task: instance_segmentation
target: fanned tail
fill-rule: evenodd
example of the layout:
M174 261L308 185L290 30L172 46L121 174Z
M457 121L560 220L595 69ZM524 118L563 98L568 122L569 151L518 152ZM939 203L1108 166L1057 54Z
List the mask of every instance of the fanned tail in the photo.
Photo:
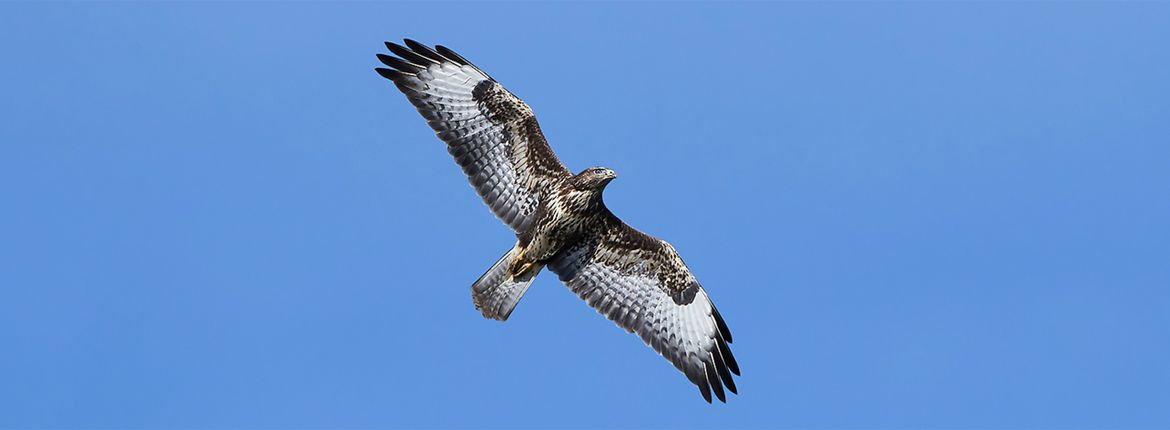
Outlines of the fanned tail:
M477 280L472 286L471 291L474 304L484 317L504 321L508 318L539 272L543 269L543 264L535 263L527 270L523 274L513 277L510 272L514 261L522 249L518 246L514 246Z

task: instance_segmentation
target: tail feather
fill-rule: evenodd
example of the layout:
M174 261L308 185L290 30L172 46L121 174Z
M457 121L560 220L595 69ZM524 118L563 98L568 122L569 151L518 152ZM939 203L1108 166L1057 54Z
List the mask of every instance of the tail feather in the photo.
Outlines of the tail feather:
M544 266L536 263L522 275L513 277L510 272L513 262L521 250L519 246L515 246L499 260L472 285L472 298L477 309L482 313L484 317L503 321L507 320L517 304L529 287L536 276Z

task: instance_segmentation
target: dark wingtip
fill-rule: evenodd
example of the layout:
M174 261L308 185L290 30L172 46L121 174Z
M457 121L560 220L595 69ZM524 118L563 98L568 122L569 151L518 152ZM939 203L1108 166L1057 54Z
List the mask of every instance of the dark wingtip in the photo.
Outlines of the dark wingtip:
M705 370L706 378L715 395L722 403L726 403L726 398L720 379L712 362L705 362Z
M716 347L714 351L711 352L711 357L718 375L727 389L734 394L738 394L733 378L730 373L725 361L722 357L723 353Z
M395 81L401 78L401 72L394 70L386 68L379 68L374 69L378 74L385 78L390 80Z
M710 404L712 403L712 397L710 387L705 383L697 384L701 394L705 401Z
M724 320L721 315L716 308L712 304L712 314L716 322L719 331L722 336L727 343L732 343L732 336Z
M412 39L408 38L404 38L403 40L405 45L410 48L413 49L419 49L416 47L422 47L426 50L425 46L418 42Z
M463 65L470 65L470 62L457 53L450 49L442 45L436 45L435 49L442 55Z
M420 65L437 64L434 60L419 54L407 48L392 42L385 42L386 46L391 52L408 61Z
M411 63L401 59L391 56L379 53L380 54L376 54L377 58L384 64L395 69L405 72L412 73L416 73L425 69L423 66Z
M722 353L722 357L729 370L737 376L740 376L740 370L737 362L729 347L722 338L717 338L718 347Z
M425 45L411 39L404 39L404 43L414 52L435 62L452 61L445 58L440 54L436 52L431 48Z

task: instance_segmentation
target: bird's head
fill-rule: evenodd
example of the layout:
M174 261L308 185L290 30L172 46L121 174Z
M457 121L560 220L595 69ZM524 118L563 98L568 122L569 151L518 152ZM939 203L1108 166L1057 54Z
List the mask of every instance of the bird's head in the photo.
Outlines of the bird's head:
M617 176L613 170L602 167L593 167L584 170L573 177L572 181L575 187L582 190L591 189L601 191L611 181Z

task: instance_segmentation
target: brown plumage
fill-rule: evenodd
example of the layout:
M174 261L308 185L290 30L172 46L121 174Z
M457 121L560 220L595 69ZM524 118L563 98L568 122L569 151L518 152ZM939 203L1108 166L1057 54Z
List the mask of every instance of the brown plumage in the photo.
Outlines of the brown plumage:
M392 82L419 111L467 175L472 186L497 217L512 228L518 237L515 245L472 285L473 302L485 317L506 320L537 274L547 265L578 296L626 331L634 332L687 376L698 388L706 401L711 402L711 394L725 402L724 386L734 394L736 389L732 374L739 375L739 367L728 346L732 340L727 325L702 288L670 244L629 227L606 208L601 194L616 175L611 169L593 167L574 175L554 156L530 107L465 58L440 45L433 49L408 39L404 46L388 42L386 46L396 57L378 53L378 59L389 68L376 68L378 73Z

